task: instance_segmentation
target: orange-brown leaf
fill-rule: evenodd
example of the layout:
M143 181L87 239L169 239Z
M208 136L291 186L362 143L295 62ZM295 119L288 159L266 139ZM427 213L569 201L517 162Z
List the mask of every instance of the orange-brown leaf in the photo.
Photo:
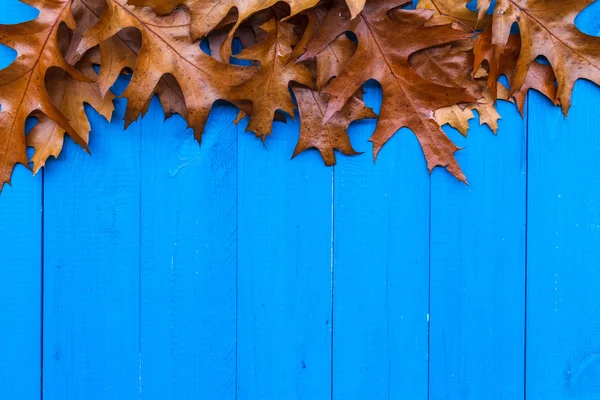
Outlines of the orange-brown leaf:
M393 2L382 0L374 0L367 3L360 15L353 20L341 9L333 7L327 18L327 22L301 59L315 56L341 33L351 29L358 38L358 48L349 63L323 92L331 97L325 115L326 121L343 107L364 82L370 79L379 81L383 89L383 102L377 128L370 139L373 143L373 154L375 158L383 145L402 127L408 127L415 133L424 152L429 170L437 166L445 167L461 181L467 180L453 155L458 149L444 133L435 120L434 113L437 109L459 103L476 101L464 88L443 86L423 78L410 65L409 56L426 48L472 37L470 33L454 29L451 25L433 26L423 26L427 15L431 14L425 10L400 10L394 14L399 17L398 22L389 18L388 11L393 7L405 5L406 1Z
M138 35L133 31L126 29L103 41L99 45L102 66L97 80L101 94L104 97L124 69L133 69L135 65L140 45ZM107 4L106 0L73 0L72 11L77 24L66 58L68 62L73 64L78 61L81 56L77 51L84 33L100 20L107 8Z
M269 8L275 5L279 0L231 0L227 1L217 0L128 0L129 4L137 6L151 7L158 15L166 15L171 13L180 6L185 6L191 12L191 33L192 39L202 38L219 26L221 22L233 10L237 10L237 19L222 47L221 56L222 60L228 60L231 53L231 42L234 33L240 25L244 21L255 13ZM290 7L292 15L315 6L320 0L284 0ZM365 0L351 0L354 4ZM358 8L358 3L354 5Z
M349 155L359 154L352 147L347 130L352 121L368 118L377 118L377 115L358 98L352 97L341 110L334 114L327 122L323 124L324 113L327 106L326 100L318 91L294 84L293 90L299 104L300 124L300 136L292 157L310 148L316 148L320 153L326 165L330 166L336 163L334 150L338 150L344 154Z
M115 35L101 42L99 56L94 62L102 64L97 80L102 98L106 96L110 88L124 70L134 70L139 50L141 46L141 39L138 31L131 28L126 28ZM77 49L82 38L82 34L99 21L107 6L107 2L103 0L73 0L73 12L77 25L67 57L68 62L77 56ZM176 113L187 119L187 111L184 98L177 81L170 75L164 75L158 83L155 91L161 103L167 118ZM145 113L150 105L150 100L142 112Z
M488 125L495 134L497 130L497 121L501 118L494 106L495 99L487 87L487 82L484 78L487 72L480 76L472 77L469 68L464 67L473 65L474 59L472 52L474 43L473 38L449 45L439 46L423 50L413 55L410 59L410 63L421 76L428 77L440 85L464 87L470 95L477 99L476 103L453 105L436 110L435 117L440 125L448 124L457 129L462 134L466 136L469 125L469 120L474 118L473 110L479 111L480 123ZM508 91L500 85L501 92L498 97L508 99Z
M530 67L539 55L547 58L553 69L558 83L557 96L566 115L571 103L571 95L575 82L579 79L587 79L600 85L600 38L587 35L579 30L575 25L575 17L594 0L498 0L493 13L492 36L492 55L490 59L490 84L498 78L500 65L507 49L511 27L516 21L520 29L521 49L511 81L511 91L516 92L525 85ZM487 0L481 4L485 6Z
M514 98L521 114L523 114L526 95L530 89L536 90L543 94L547 97L556 105L560 104L557 94L556 78L553 70L551 66L542 64L537 61L533 61L529 67L526 74L525 79L519 89L513 89L510 96ZM512 34L509 37L504 48L504 53L499 62L494 65L494 71L490 71L488 84L493 92L498 84L497 80L499 75L504 75L508 77L511 87L515 85L514 80L514 76L521 49L521 40L519 34ZM474 69L479 69L485 59L492 68L493 49L491 31L487 30L479 35L475 43L474 52Z
M125 120L127 125L137 119L138 115L146 110L148 103L160 80L166 74L172 75L179 85L187 108L188 125L194 129L196 138L200 141L209 114L214 102L220 99L232 100L231 87L242 83L253 74L254 68L235 66L220 63L203 52L197 42L192 42L189 37L189 27L190 21L188 12L180 8L167 17L157 17L150 9L133 7L125 4L125 0L108 0L108 9L97 23L85 32L77 50L78 55L112 37L125 28L132 27L138 29L142 35L142 44L133 72L131 82L123 94L128 100Z
M42 113L58 124L73 137L76 142L87 149L85 141L70 124L68 119L53 104L44 84L46 72L52 67L58 67L66 71L76 78L82 80L88 80L85 76L66 63L61 53L58 38L59 25L63 22L72 29L76 27L72 16L70 0L45 1L41 0L27 0L26 3L39 9L40 13L39 17L32 21L14 25L0 25L0 43L16 50L18 56L10 66L0 71L0 103L2 107L0 114L0 188L10 180L15 163L27 164L25 129L25 119L34 111Z
M258 61L262 67L250 79L232 89L232 99L238 101L248 100L252 102L252 110L247 130L254 131L256 136L264 139L271 131L272 122L277 109L292 115L296 108L289 91L289 82L295 82L310 87L314 86L313 77L309 69L303 65L288 62L292 51L292 45L296 40L292 26L288 23L271 20L260 27L268 33L265 40L241 52L236 56L241 59Z
M110 93L103 98L97 83L78 81L60 69L54 68L49 71L46 77L47 87L53 103L65 116L80 138L87 144L91 128L84 110L84 103L89 104L101 115L110 121L114 107L112 101L115 97ZM33 114L38 116L38 122L27 136L27 145L34 148L34 153L32 158L34 174L43 167L50 156L57 157L62 149L64 139L65 129L60 126L43 114L39 115ZM88 74L95 74L92 70Z
M349 39L345 34L341 34L324 48L316 55L317 73L317 87L320 92L328 83L331 79L339 74L355 52L357 47L356 43ZM309 19L308 24L302 37L298 44L294 49L290 61L299 59L306 50L308 45L317 33L322 29L326 22L327 10L323 7L319 7L305 12Z
M228 1L214 0L128 0L130 5L150 7L160 15L166 15L171 13L179 6L186 6L191 11L191 35L193 39L204 37L220 25L225 18L230 15L232 10L237 11L237 19L223 47L221 58L225 60L229 59L231 41L233 34L242 22L255 13L269 8L275 5L280 0L232 0ZM295 15L318 4L319 0L282 0L290 6L291 15ZM345 0L353 16L357 15L362 9L366 0Z

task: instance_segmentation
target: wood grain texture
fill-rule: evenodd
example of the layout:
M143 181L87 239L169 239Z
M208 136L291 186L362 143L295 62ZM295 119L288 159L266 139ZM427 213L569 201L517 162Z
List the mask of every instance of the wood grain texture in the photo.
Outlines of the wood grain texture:
M12 177L12 188L6 184L0 197L0 293L0 399L39 399L41 387L41 320L42 304L41 299L42 259L42 178L41 174L32 179L32 173L22 166L17 166ZM36 10L19 2L7 0L3 5L0 15L0 24L11 24L33 19L37 14ZM0 69L5 68L15 59L17 52L0 44Z
M598 131L600 89L588 82L577 82L573 97L573 104L568 120L537 94L530 99L529 152L527 308L527 396L528 400L555 399L600 399L600 292L598 284L600 280L600 171L600 139Z
M499 132L496 137L487 127L480 127L477 119L472 120L468 140L460 140L461 136L457 133L451 137L464 149L456 155L469 180L470 186L463 185L441 171L434 171L432 176L431 213L430 384L430 400L477 400L487 398L500 398L513 399L523 398L524 351L525 253L526 142L527 138L526 125L512 104L499 102L499 111L503 118L499 122Z
M319 154L315 151L306 152L290 161L299 131L298 123L288 119L287 124L275 123L272 136L267 139L266 148L252 134L244 132L247 120L239 125L238 176L238 316L237 339L238 348L237 369L238 400L277 400L290 398L312 400L329 399L331 391L331 339L332 169L323 167Z
M375 127L375 120L355 122L350 131L350 136L357 150L368 153L357 157L338 156L338 163L334 168L334 287L333 362L333 399L427 399L428 339L428 321L429 177L418 141L410 131L402 130L385 146L376 164L371 160L371 144L367 142ZM381 87L375 83L365 85L365 102L378 112L381 104Z
M118 100L113 123L109 124L88 107L92 129L90 145L93 158L69 141L59 160L48 164L44 188L44 301L43 378L45 399L138 399L140 388L139 321L140 229L140 147L139 124L134 124L124 133L123 126L124 100Z
M154 98L149 112L142 122L141 181L141 319L142 397L149 399L236 399L236 289L237 145L237 128L232 124L238 111L232 106L216 105L211 113L201 147L195 140L191 131L186 129L186 123L178 116L166 120L158 102Z

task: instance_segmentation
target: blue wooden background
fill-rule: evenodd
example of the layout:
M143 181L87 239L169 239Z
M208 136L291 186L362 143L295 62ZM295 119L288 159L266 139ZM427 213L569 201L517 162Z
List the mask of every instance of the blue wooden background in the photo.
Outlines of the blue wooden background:
M201 149L179 116L166 121L156 99L148 115L123 132L124 100L118 100L111 124L90 109L92 158L69 140L62 155L36 177L20 166L0 197L0 400L59 399L228 399L251 400L387 399L476 400L493 399L600 400L600 88L581 80L576 86L569 119L536 92L528 98L525 120L510 103L499 104L503 117L497 137L474 119L468 140L448 128L449 135L464 149L457 155L471 186L462 185L441 169L428 174L416 138L403 130L384 148L375 166L369 156L339 158L335 168L324 167L317 152L307 152L290 161L299 130L297 122L277 123L265 147L241 126L232 125L237 111L229 105L214 108ZM33 18L36 12L14 0L2 0L0 23L10 23ZM369 137L376 122L363 120L350 127L356 149L370 153ZM590 35L600 31L599 12L582 15L577 23ZM377 110L382 94L377 84L368 84L364 99ZM2 47L0 57L4 67L14 59L14 52Z

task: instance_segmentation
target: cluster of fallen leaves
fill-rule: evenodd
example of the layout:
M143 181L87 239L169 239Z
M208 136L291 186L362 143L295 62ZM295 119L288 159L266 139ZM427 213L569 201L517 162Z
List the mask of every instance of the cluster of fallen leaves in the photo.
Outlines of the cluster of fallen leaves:
M21 0L39 10L38 19L15 25L0 25L0 43L17 50L17 59L0 73L0 187L9 181L15 164L20 163L38 171L50 156L59 156L65 133L86 150L90 128L83 106L89 104L108 120L112 116L114 95L109 90L120 74L131 73L131 81L122 96L127 98L125 127L147 111L153 95L157 95L167 115L180 114L194 131L196 140L201 141L208 115L216 100L230 101L249 117L248 129L263 140L271 133L273 121L299 110L302 130L293 156L309 148L317 148L327 165L335 164L334 149L349 155L356 154L346 130L354 119L380 118L371 139L374 158L400 127L410 128L421 144L429 170L441 165L462 181L466 180L454 156L458 149L439 127L448 123L465 135L474 110L495 133L499 116L494 106L497 99L514 101L522 113L527 90L539 90L567 113L575 80L582 78L600 83L600 38L587 36L575 27L575 18L592 0L498 0L490 11L491 0L478 0L476 12L467 8L468 0L421 0L415 10L409 0L185 0ZM361 86L372 78L382 86L383 98L379 117L363 103ZM248 67L230 63L233 39L238 38L244 48L235 58L252 61ZM32 115L39 121L26 136L25 120ZM211 56L201 49L200 40L208 40ZM503 74L508 78L510 89L497 82ZM27 157L26 147L34 147L32 159ZM516 22L520 33L511 33Z

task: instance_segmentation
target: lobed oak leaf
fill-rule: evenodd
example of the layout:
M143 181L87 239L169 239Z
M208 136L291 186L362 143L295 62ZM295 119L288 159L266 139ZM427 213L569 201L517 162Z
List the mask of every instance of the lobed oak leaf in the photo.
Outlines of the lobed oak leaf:
M310 148L316 148L320 153L326 165L331 166L336 164L334 150L338 150L344 154L349 155L359 154L352 147L347 130L352 121L369 118L377 118L377 115L358 98L352 97L341 110L336 113L323 125L323 120L327 102L323 95L314 89L297 85L292 85L293 90L298 102L300 118L300 136L292 157L293 158L302 152Z
M136 120L139 114L145 113L152 95L157 91L157 86L163 76L170 74L177 82L186 105L188 125L194 129L196 139L200 141L209 114L214 102L221 99L232 100L231 88L247 80L255 72L254 68L223 64L201 51L198 42L192 42L189 37L189 29L190 21L188 12L182 9L177 10L167 17L157 17L150 9L133 7L125 4L125 0L107 0L108 8L99 21L84 33L76 51L77 56L117 34L125 28L136 28L141 32L142 43L130 83L122 96L128 99L125 121L127 126Z
M494 9L492 28L492 54L490 58L490 86L498 79L499 67L506 52L513 23L518 23L521 38L520 51L511 82L511 92L516 92L524 86L531 66L539 56L543 56L550 62L557 79L557 97L566 116L571 104L571 95L575 82L579 79L586 79L600 85L600 38L587 35L579 30L575 25L575 17L594 0L498 0ZM488 6L490 2L480 0L481 11Z
M265 10L275 5L280 0L232 0L228 1L216 0L128 0L129 4L144 7L151 7L158 15L167 15L178 9L179 6L184 6L191 12L191 36L193 40L205 37L212 31L221 25L222 21L234 11L237 11L237 17L221 49L221 59L228 60L231 55L231 43L235 32L240 25L252 15L260 11ZM292 15L315 6L320 0L284 0L290 7ZM354 3L359 3L365 0L348 0Z
M423 19L431 13L426 10L399 10L394 13L398 18L390 18L388 10L405 5L407 1L374 0L367 3L362 12L353 20L341 7L333 7L328 14L324 27L307 47L307 51L299 60L314 57L343 32L350 30L358 37L358 48L349 63L323 92L330 97L324 120L326 121L342 108L363 83L370 79L378 80L383 90L383 102L377 127L370 140L373 144L373 155L375 159L383 146L401 127L407 127L414 132L421 145L430 171L437 166L445 167L461 181L467 181L454 156L458 149L440 128L434 117L435 110L455 104L473 102L477 99L467 93L464 88L439 85L420 76L409 63L409 56L423 49L472 37L472 33L454 29L451 25L423 26Z
M414 69L423 77L429 77L433 81L441 85L448 86L464 87L469 94L478 100L474 103L462 104L457 104L435 110L435 117L440 125L448 124L458 130L466 137L469 126L469 121L475 117L472 111L476 110L480 116L480 123L488 125L492 131L496 133L500 116L494 106L495 100L487 86L487 82L483 77L487 76L487 72L476 77L472 77L468 66L473 65L474 59L473 53L474 39L468 39L448 45L439 46L423 50L411 56L409 60ZM501 92L499 97L505 100L509 98L507 89L500 85L499 89Z
M99 43L101 66L99 75L97 79L101 94L104 97L108 92L110 88L124 70L131 70L134 68L139 50L141 45L139 35L135 30L129 29L125 29ZM77 52L77 50L83 38L84 33L100 20L107 8L107 4L106 0L73 0L72 11L77 24L67 53L66 58L69 63L74 64L84 55Z
M115 95L109 94L102 97L98 83L80 81L75 79L65 72L57 68L49 69L46 79L46 86L50 94L53 103L65 116L80 138L87 144L89 139L90 126L84 108L85 103L90 105L109 122L114 108L112 101ZM34 153L31 160L33 164L33 170L35 174L43 167L50 156L57 157L62 149L64 139L65 129L60 126L48 117L38 112L34 112L34 116L38 117L38 122L27 136L27 145L34 148ZM88 76L94 76L95 72L91 69L91 64L85 64L88 71L82 71Z
M502 119L495 107L495 102L489 91L486 91L483 98L476 103L454 105L436 110L435 117L440 126L447 124L456 129L464 136L467 137L469 126L469 121L475 117L473 111L477 111L480 118L480 125L487 125L495 135L498 130L498 120ZM510 97L508 89L501 85L498 85L498 98L503 100L512 101Z
M231 42L234 33L243 21L259 11L265 10L277 4L279 0L232 0L228 1L214 0L128 0L129 4L137 6L150 7L159 15L166 15L171 13L180 6L184 6L190 10L191 16L191 35L193 40L204 37L221 25L224 20L229 19L233 11L237 11L237 17L225 43L222 48L221 59L228 60L231 53ZM317 5L320 0L283 0L290 8L290 17ZM354 18L363 8L366 0L345 0Z
M312 74L306 66L288 62L292 51L292 45L296 40L292 25L273 19L260 26L267 33L267 37L261 42L249 48L242 50L236 57L241 59L258 61L262 67L251 78L232 89L231 99L235 102L248 101L252 102L252 109L250 113L250 121L246 130L252 131L264 141L266 137L271 131L272 121L277 110L293 115L296 107L292 99L289 89L290 82L295 82L310 87L314 87L314 79Z
M65 61L62 55L58 38L60 23L64 23L71 29L75 29L75 22L71 13L71 0L46 1L42 0L26 0L25 3L38 9L40 13L36 20L13 25L0 25L0 43L15 49L18 55L15 61L6 68L0 71L0 103L2 108L0 114L0 190L5 183L10 183L10 178L15 164L20 163L27 166L25 127L26 118L34 111L42 113L58 124L71 135L75 142L87 150L85 141L70 124L68 120L52 102L44 84L46 72L53 67L60 68L78 80L89 81L85 76Z
M99 56L91 60L96 64L102 64L97 80L102 98L106 96L110 88L123 71L132 71L135 67L141 43L141 38L137 30L130 28L126 28L115 35L101 42L99 46ZM82 34L99 21L102 14L106 11L107 5L106 0L73 0L72 10L77 26L66 57L67 61L74 62L77 55L77 49L82 38ZM187 111L181 90L175 79L170 75L164 75L160 80L155 90L167 118L176 113L187 119ZM149 100L143 110L145 114L150 104Z
M556 78L553 70L551 66L543 64L537 61L533 61L528 69L524 80L520 88L511 92L508 96L514 98L520 112L523 116L526 94L531 89L536 90L543 94L547 97L556 105L560 104L557 94ZM502 75L507 76L511 85L514 86L514 75L521 49L521 40L519 34L511 34L506 43L504 53L499 63L496 64L494 72L490 71L488 85L491 89L493 94L498 84L497 76ZM474 71L480 69L484 61L487 61L488 65L492 66L493 48L491 31L488 29L479 35L475 42L474 51L474 62L473 60ZM497 93L501 92L500 88Z
M350 59L356 50L357 44L351 40L343 33L323 48L315 57L317 73L317 89L320 91L328 84L331 79L339 74ZM324 28L328 11L323 7L307 10L308 24L301 39L295 47L290 58L290 62L298 60L306 51L308 45L317 33Z

